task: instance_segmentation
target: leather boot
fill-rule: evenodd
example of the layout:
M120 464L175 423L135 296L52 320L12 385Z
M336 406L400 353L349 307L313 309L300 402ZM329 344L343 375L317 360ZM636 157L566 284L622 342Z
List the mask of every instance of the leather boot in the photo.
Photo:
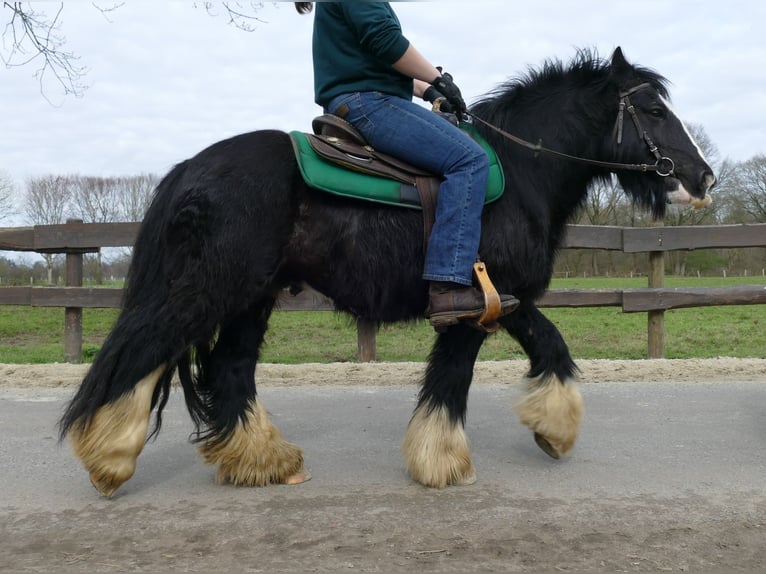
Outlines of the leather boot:
M429 303L425 313L432 326L439 330L466 320L475 321L482 315L485 305L484 296L480 291L472 287L449 282L443 282L431 281L429 288ZM506 294L500 294L501 304L500 316L506 315L516 309L519 302L514 296Z

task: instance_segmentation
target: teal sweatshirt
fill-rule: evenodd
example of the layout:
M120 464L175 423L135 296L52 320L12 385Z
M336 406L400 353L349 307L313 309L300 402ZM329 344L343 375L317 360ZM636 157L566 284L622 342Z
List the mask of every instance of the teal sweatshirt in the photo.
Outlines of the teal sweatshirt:
M345 93L361 91L378 91L408 99L412 98L413 83L412 79L394 70L392 65L403 56L409 46L409 41L403 36L401 26L395 13L387 2L354 1L350 2L315 2L313 40L313 50L315 102L323 106L336 96Z

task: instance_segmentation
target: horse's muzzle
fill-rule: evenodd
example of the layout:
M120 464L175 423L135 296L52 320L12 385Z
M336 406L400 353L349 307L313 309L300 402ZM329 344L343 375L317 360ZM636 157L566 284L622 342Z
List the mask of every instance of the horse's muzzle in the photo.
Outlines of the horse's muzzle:
M695 184L696 193L690 193L682 181L675 178L671 181L677 182L677 187L668 191L667 196L668 203L675 204L692 205L696 210L708 206L712 201L709 191L716 184L716 178L712 172L706 170L701 173Z

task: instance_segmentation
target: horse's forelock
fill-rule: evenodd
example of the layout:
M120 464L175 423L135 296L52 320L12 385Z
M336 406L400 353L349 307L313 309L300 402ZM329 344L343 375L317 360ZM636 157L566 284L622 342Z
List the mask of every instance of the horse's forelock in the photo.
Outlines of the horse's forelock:
M671 83L666 78L651 69L638 66L633 67L636 77L641 81L638 83L648 83L666 100L670 101L668 86Z

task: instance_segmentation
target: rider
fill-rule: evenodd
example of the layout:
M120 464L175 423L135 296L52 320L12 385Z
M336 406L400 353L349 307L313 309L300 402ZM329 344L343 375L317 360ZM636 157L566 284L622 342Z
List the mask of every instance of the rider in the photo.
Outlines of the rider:
M478 143L448 121L412 101L413 94L429 101L443 96L458 116L467 109L465 103L450 74L443 74L420 54L402 33L400 22L388 2L317 2L313 35L313 56L315 100L326 112L341 116L358 130L375 149L405 159L417 166L442 176L434 225L429 239L422 278L429 281L429 300L426 315L434 327L440 328L465 320L477 320L482 313L485 305L483 294L472 286L473 265L476 260L480 243L481 219L489 168L487 155ZM514 310L519 302L511 295L501 295L501 316ZM312 2L295 2L297 11L304 15L312 10Z

